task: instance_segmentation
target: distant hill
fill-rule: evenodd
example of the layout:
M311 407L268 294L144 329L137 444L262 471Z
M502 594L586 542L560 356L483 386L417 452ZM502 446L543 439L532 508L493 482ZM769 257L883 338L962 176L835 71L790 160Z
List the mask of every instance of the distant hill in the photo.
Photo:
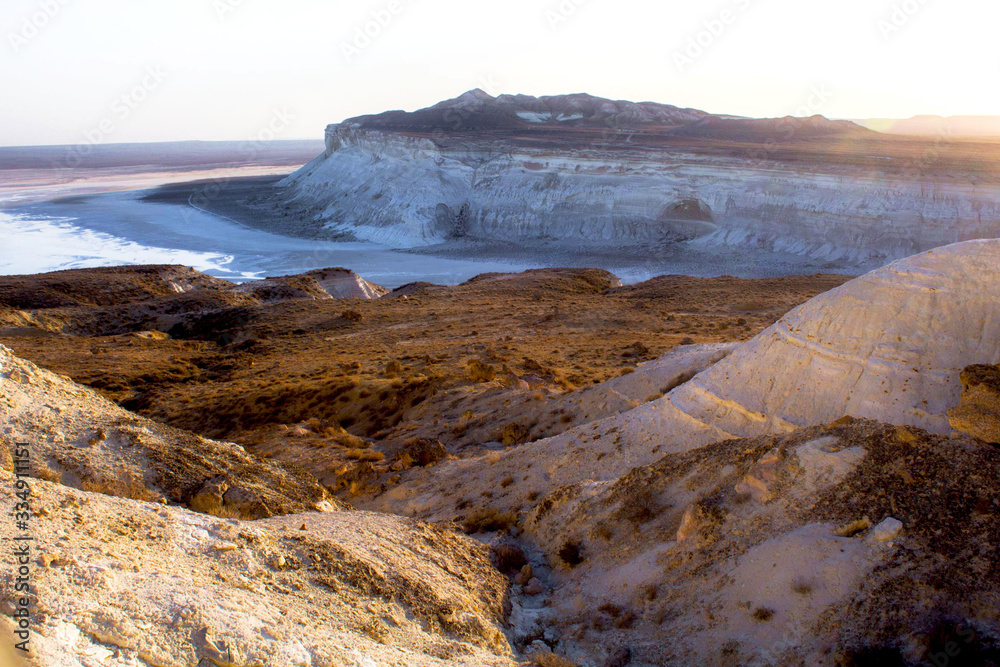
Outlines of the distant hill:
M969 137L1000 137L1000 116L955 116L947 117L932 115L922 115L906 119L896 119L878 118L855 120L857 124L882 133L917 136L939 136L948 138Z
M697 121L710 116L707 112L651 102L638 103L605 99L586 94L535 97L526 95L502 95L494 97L477 88L455 98L415 112L394 111L348 119L345 123L367 128L401 131L450 131L459 132L544 127L594 127L619 129L655 126L671 128Z
M875 132L849 121L834 121L818 115L807 118L786 117L775 119L762 119L711 117L679 128L670 132L671 136L738 142L763 143L790 141L831 137L846 138L868 138L877 136Z
M302 140L246 141L196 141L114 144L0 147L0 170L13 169L43 169L57 167L81 168L85 169L147 167L162 169L183 169L255 164L295 166L307 162L324 148L322 140Z
M744 142L770 142L833 136L870 136L872 132L848 121L832 121L820 116L809 118L753 119L724 115L714 115L699 110L649 102L616 101L584 94L535 97L527 95L502 95L494 97L477 88L458 97L415 112L393 111L349 119L341 125L401 132L443 132L512 131L538 129L611 129L618 131L662 132L670 136Z

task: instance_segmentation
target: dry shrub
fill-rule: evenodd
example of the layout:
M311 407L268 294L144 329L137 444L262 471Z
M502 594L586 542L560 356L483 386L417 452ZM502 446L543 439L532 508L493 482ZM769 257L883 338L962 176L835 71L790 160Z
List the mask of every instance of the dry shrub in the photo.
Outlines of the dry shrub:
M617 518L629 521L636 527L651 521L661 514L664 509L657 496L645 488L633 490L622 498L620 508L616 514Z
M385 459L384 453L370 449L350 449L345 452L345 457L350 460L354 460L362 462L379 462Z
M492 545L490 549L492 563L497 570L508 575L518 573L528 561L523 549L515 544L503 543Z
M505 425L499 432L495 434L494 439L502 443L505 447L509 447L521 444L527 441L530 436L530 428L522 423L512 422Z
M467 366L469 371L470 379L474 382L490 382L494 380L496 376L496 369L491 365L478 360L470 360Z
M512 512L501 512L494 508L482 508L472 513L463 523L463 528L467 534L471 534L487 532L496 532L508 530L517 523L517 515Z
M571 569L583 563L585 559L582 552L582 547L581 543L575 540L569 540L561 547L557 554L561 561Z
M349 322L356 323L362 322L364 319L363 315L361 312L354 309L350 309L343 311L341 317Z
M147 502L154 502L160 499L159 495L149 490L140 476L132 473L116 479L97 478L93 477L82 480L80 486L81 490L111 496Z
M62 478L61 474L55 471L43 464L36 466L33 472L33 477L40 480L55 483L61 483Z
M578 664L549 651L541 651L536 653L532 657L532 667L578 667Z
M385 366L384 375L389 378L394 378L403 372L403 365L397 360L390 360Z

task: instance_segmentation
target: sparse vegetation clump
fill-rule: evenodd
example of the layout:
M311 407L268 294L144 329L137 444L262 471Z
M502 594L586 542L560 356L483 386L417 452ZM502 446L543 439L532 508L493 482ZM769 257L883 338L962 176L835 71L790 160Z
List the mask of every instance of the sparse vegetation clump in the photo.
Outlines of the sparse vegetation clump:
M494 439L498 441L506 447L512 447L527 442L530 436L531 430L528 426L519 422L509 422L496 434Z
M528 561L523 549L519 546L515 544L501 542L490 547L492 561L497 570L510 576L521 571Z
M558 655L550 651L538 651L532 657L531 667L579 667L578 663L572 661Z
M617 517L632 523L636 528L651 521L661 514L665 508L657 496L645 487L634 488L621 499Z
M470 379L474 382L483 383L492 382L496 377L496 371L495 367L479 360L470 360L467 365Z
M512 512L501 512L494 508L482 508L475 511L463 521L463 528L467 534L507 531L518 522L518 516Z
M582 549L582 545L579 541L571 540L564 543L562 547L558 550L557 554L562 563L571 569L576 567L584 562L585 558Z
M346 459L362 462L380 462L385 460L385 454L382 452L370 449L348 449L344 454Z
M349 309L344 311L341 315L342 318L347 321L353 323L359 323L364 321L364 317L362 313L355 309Z

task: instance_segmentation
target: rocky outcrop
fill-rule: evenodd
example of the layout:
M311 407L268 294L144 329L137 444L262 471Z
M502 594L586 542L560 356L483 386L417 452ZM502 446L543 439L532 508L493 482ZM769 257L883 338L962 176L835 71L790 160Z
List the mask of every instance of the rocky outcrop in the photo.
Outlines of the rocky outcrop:
M1000 657L1000 633L993 600L1000 591L996 553L1000 530L997 518L1000 450L969 439L957 440L875 422L845 419L835 425L804 429L789 435L720 442L689 453L672 454L635 469L613 483L572 485L524 510L524 528L548 559L532 558L533 573L550 592L537 625L524 627L516 638L536 636L544 627L547 635L561 638L550 647L581 664L598 664L615 650L628 649L636 665L932 665L951 640L969 664L986 665Z
M650 102L637 103L605 99L586 94L533 97L528 95L501 95L494 97L477 88L455 98L415 112L391 111L381 114L352 118L344 123L361 128L395 131L451 133L490 130L513 130L531 127L551 127L556 128L577 127L619 129L649 126L660 128L676 127L699 121L710 116L706 112Z
M225 290L231 288L232 284L184 266L168 265L144 265L145 266L110 267L61 271L29 276L0 276L0 306L21 310L33 310L87 306L117 306L147 301L157 298L173 297L200 290Z
M976 365L963 370L960 377L963 391L959 405L948 413L951 426L962 433L993 444L1000 444L1000 367Z
M506 581L492 566L487 547L445 530L394 517L355 512L313 513L248 522L220 519L182 509L89 493L33 480L33 538L29 563L37 602L32 607L31 665L41 667L145 666L184 667L195 665L250 667L411 665L420 666L514 667L514 662L504 631ZM7 616L16 608L11 567L0 573L0 607ZM15 500L12 474L0 469L0 501L10 508ZM0 524L0 536L6 545L13 534L13 521Z
M308 273L290 276L268 278L258 281L250 281L234 288L238 292L252 295L265 303L296 299L375 299L388 294L389 290L366 280L349 269L341 268L331 268L312 271Z
M0 455L9 469L13 449L21 442L31 446L34 476L85 490L134 499L177 503L220 516L259 518L318 509L333 510L335 502L313 478L254 457L235 444L209 440L129 413L96 393L14 356L8 349L0 345Z

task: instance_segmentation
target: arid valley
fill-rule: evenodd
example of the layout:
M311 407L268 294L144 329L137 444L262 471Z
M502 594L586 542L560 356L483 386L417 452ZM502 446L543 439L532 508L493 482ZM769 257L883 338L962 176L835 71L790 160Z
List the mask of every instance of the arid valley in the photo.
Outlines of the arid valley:
M654 3L409 1L249 3L232 0L135 3L12 0L0 11L9 61L0 74L0 291L0 667L1000 667L1000 115L989 71L1000 8L977 0L946 5L915 0L845 0L835 7L793 2Z

